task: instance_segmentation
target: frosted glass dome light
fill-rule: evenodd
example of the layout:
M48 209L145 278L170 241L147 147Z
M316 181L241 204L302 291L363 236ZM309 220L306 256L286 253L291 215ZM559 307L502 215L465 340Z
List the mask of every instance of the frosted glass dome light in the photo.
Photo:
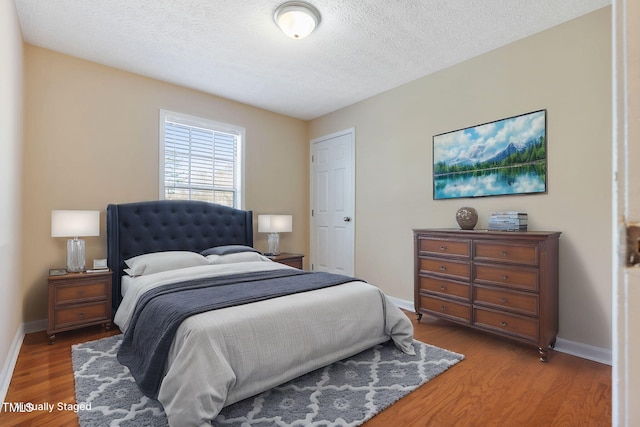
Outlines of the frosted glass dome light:
M295 39L303 39L313 32L316 27L320 22L320 14L313 6L304 2L294 2L285 3L279 6L274 13L274 20L280 29L289 37Z

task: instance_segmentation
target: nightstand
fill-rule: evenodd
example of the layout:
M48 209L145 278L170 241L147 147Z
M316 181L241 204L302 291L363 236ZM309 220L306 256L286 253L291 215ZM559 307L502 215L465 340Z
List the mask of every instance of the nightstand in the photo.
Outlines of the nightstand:
M111 289L112 271L108 270L104 272L84 273L68 273L61 275L48 275L49 296L48 307L48 325L47 334L50 344L54 343L56 333L99 324L103 324L107 331L111 326Z
M303 267L303 263L302 258L303 260L304 255L300 254L288 253L283 253L273 256L269 256L270 259L276 262L290 266L295 268L302 269Z

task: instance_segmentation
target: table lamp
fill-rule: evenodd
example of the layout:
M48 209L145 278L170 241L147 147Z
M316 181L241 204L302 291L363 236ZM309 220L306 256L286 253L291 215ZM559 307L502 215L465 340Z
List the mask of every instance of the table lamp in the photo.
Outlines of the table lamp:
M292 232L292 215L258 215L258 232L264 232L268 233L268 252L264 255L271 256L280 254L279 233L284 232Z
M80 272L85 271L85 241L77 237L92 236L99 236L99 211L79 210L53 210L51 213L51 237L74 237L67 241L67 271L72 272Z

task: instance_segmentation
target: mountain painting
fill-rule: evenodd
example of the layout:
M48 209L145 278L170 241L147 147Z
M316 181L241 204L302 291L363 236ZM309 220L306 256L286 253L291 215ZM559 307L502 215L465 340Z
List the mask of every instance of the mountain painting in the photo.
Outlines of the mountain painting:
M547 193L546 109L525 114L434 136L433 141L433 179L434 199L468 198L472 197L540 193Z

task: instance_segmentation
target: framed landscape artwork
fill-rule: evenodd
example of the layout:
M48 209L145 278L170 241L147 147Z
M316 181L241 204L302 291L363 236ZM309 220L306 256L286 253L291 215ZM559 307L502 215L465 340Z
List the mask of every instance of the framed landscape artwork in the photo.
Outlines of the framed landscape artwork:
M443 199L462 198L520 194L547 193L546 109L532 112L438 135L433 136L433 196L434 200Z

